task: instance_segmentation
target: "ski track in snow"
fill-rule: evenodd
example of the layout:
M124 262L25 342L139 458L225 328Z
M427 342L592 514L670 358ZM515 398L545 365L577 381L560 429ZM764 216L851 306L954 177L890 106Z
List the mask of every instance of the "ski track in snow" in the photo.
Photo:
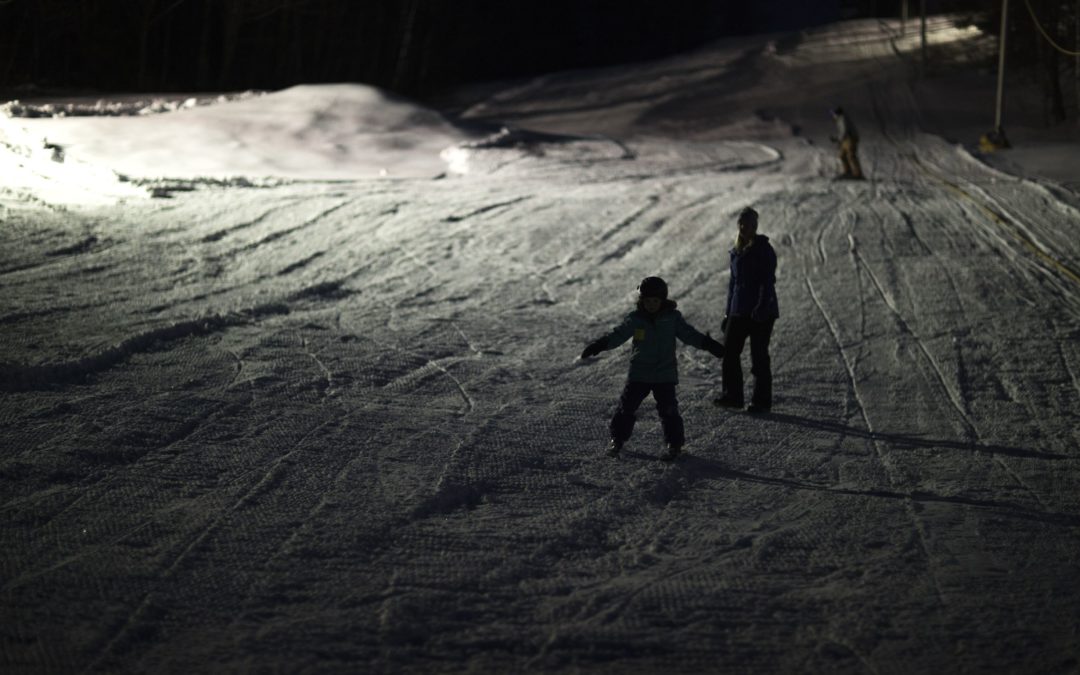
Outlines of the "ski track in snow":
M942 371L942 367L927 348L924 341L908 324L869 265L861 257L854 239L849 233L850 249L857 268L865 272L871 280L873 286L895 317L903 335L911 336L934 375L934 379L962 422L968 434L970 443L974 446L980 444L980 437L976 427L969 414L966 403L961 396L948 382ZM1037 501L1045 511L1046 505L1039 496L1015 471L999 458L995 456L994 461L1004 470Z
M860 395L855 365L844 348L840 334L834 321L825 309L813 286L808 279L807 286L816 305L834 338L836 349L847 371L850 389L857 403L860 417L872 437L875 430L867 413L867 407ZM926 539L925 526L917 514L912 508L910 498L905 503L905 509L911 521L913 529L918 537L920 547L930 571L939 602L943 607L946 603L941 584L934 569L935 560ZM874 439L872 443L876 457L885 469L890 481L890 488L896 485L894 477L895 471L878 441Z

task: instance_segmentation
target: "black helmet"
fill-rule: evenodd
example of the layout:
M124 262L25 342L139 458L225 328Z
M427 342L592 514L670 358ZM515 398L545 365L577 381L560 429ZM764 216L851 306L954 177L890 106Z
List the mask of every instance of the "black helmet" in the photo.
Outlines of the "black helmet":
M662 279L658 277L647 277L641 281L638 287L640 297L655 297L663 300L668 298L668 288L666 282Z

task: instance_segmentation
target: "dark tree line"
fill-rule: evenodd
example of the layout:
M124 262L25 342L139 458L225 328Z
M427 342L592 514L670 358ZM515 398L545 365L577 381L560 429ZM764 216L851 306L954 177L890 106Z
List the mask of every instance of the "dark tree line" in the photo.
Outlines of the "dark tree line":
M199 91L281 87L301 82L361 81L416 95L453 83L650 58L692 47L719 33L737 14L715 0L677 0L676 4L643 0L0 0L0 89L31 83L40 87L141 91Z
M524 76L570 68L599 66L648 59L686 50L722 35L791 29L853 16L899 16L903 0L669 0L271 0L0 0L0 97L24 84L46 89L117 91L220 91L252 88L275 89L305 82L365 82L419 98L458 83ZM1023 0L1012 0L1010 7L1010 67L1036 69L1045 90L1048 120L1061 120L1066 116L1078 62L1050 47L1034 29ZM1063 46L1080 50L1080 0L1031 0L1044 25ZM925 0L929 12L975 9L993 13L985 29L995 32L1000 0ZM909 11L916 15L922 0L908 0ZM1080 101L1080 82L1074 99Z

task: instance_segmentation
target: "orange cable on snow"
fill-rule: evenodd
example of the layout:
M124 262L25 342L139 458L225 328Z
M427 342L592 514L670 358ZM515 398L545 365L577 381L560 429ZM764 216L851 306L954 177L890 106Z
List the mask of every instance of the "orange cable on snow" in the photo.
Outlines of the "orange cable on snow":
M957 194L965 198L982 211L995 222L1008 229L1013 236L1030 250L1045 261L1050 264L1073 282L1080 283L1080 274L1068 265L1050 255L1012 223L1009 218L987 205L960 186L930 169L923 162L918 156L914 156L914 160L920 169L943 184Z
M1043 36L1054 48L1063 53L1070 56L1080 56L1080 51L1070 51L1058 45L1042 26L1033 9L1029 0L1025 0L1025 4L1031 17L1033 22L1039 31Z

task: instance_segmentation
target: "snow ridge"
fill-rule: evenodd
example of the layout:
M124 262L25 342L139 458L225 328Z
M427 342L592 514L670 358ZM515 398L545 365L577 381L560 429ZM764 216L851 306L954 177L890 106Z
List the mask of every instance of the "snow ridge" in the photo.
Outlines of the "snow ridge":
M265 317L290 314L292 302L330 300L343 297L353 292L342 288L343 281L327 281L301 289L287 296L284 300L259 304L251 308L176 322L136 334L96 354L67 361L31 365L13 364L0 364L0 391L20 391L40 389L80 382L90 375L107 370L133 355L153 350L157 345L222 331L231 327L253 323Z

